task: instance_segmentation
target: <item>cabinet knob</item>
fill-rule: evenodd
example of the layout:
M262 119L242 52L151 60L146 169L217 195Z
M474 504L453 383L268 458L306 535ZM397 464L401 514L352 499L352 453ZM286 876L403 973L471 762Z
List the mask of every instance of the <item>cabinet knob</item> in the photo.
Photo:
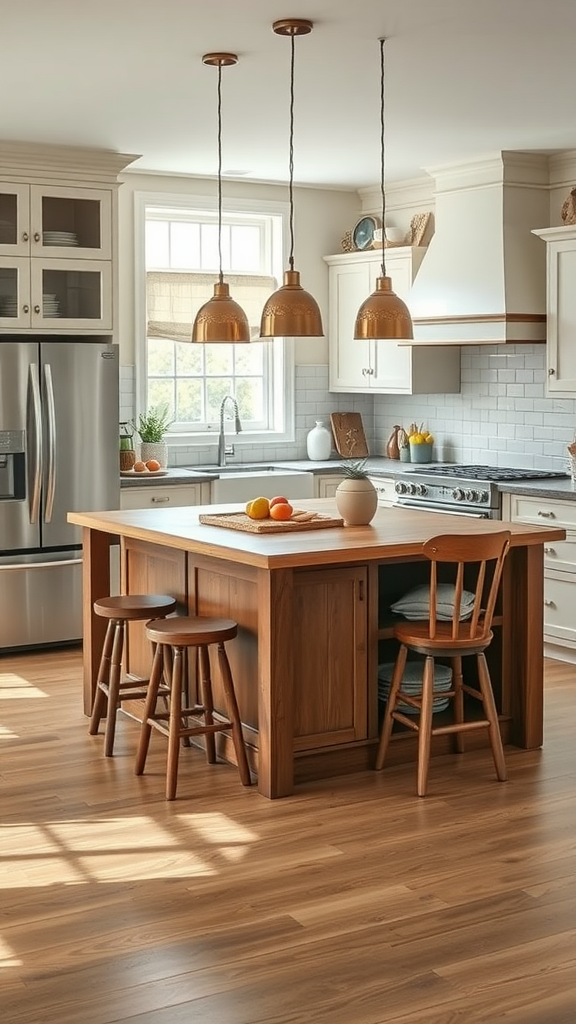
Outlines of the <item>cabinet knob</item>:
M28 314L30 310L30 308L28 305L24 305L23 308L23 312L26 314Z
M35 232L33 236L33 238L35 242L39 242L41 240L41 236L40 233L36 232Z
M556 550L552 547L548 546L544 546L544 553L550 555L554 555Z
M22 236L22 240L25 242L28 242L29 240L29 236L28 232L23 232Z
M34 308L34 313L39 314L40 314L41 310L40 306L39 305L35 305Z
M544 605L548 607L556 607L555 602L552 600L544 600Z
M548 375L551 376L555 375L555 369L551 367L551 368L548 369Z

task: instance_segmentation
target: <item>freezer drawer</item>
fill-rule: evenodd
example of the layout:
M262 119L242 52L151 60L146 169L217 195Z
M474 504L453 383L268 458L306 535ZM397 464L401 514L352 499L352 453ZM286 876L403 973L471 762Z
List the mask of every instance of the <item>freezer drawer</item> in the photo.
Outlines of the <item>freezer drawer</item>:
M50 561L50 556L45 554L0 558L0 649L10 649L27 646L76 641L82 639L82 565L81 552L77 551L58 553L58 561Z

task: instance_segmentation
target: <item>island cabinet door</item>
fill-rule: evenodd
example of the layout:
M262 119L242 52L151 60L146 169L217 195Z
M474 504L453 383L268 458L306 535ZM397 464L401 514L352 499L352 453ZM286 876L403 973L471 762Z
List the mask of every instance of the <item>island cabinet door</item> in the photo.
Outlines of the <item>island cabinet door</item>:
M354 742L367 738L367 572L365 567L344 567L331 569L294 572L294 751L301 751Z

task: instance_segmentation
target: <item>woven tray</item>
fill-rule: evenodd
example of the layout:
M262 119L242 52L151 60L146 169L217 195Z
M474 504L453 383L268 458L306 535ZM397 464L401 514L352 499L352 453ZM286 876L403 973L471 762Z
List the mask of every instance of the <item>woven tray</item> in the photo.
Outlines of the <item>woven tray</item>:
M301 531L343 526L343 519L316 512L313 519L302 521L293 520L279 521L270 519L258 520L251 519L247 514L241 512L229 513L199 514L199 522L208 525L213 525L246 532L261 534ZM295 508L295 512L301 511Z

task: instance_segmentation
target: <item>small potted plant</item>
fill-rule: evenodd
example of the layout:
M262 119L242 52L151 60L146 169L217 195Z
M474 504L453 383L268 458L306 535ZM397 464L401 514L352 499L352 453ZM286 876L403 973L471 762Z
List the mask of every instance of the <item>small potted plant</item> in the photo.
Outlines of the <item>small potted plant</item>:
M378 499L376 490L369 478L366 466L366 458L361 460L348 460L340 465L345 478L343 479L336 489L335 496L336 506L346 525L368 525L372 520L376 512L378 504Z
M161 407L153 407L145 414L140 413L138 422L131 421L131 425L140 437L140 460L145 463L150 460L157 460L162 468L166 468L168 460L168 447L164 439L166 432L173 421L169 418L168 407L166 405Z

